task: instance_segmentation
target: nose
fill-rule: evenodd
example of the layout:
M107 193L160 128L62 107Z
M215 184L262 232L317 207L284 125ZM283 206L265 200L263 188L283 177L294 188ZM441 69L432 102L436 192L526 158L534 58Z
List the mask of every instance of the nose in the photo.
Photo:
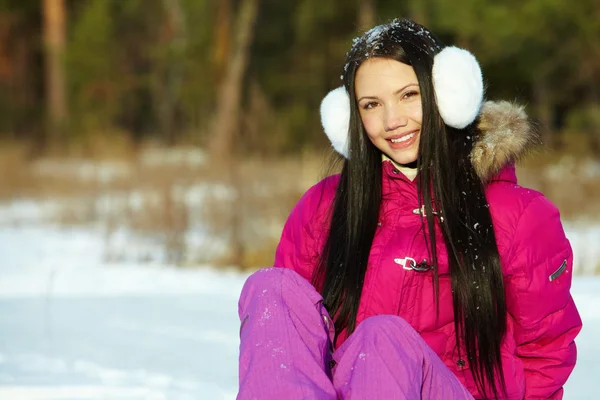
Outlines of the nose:
M386 107L385 112L384 121L385 131L390 132L388 131L393 131L408 124L408 117L401 111L400 107Z

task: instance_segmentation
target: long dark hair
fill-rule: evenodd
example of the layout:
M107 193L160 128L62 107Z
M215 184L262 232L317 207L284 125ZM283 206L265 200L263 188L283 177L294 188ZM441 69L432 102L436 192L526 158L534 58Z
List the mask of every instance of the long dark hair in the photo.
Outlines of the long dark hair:
M494 397L498 397L497 377L504 392L505 387L500 348L506 329L506 306L500 258L484 188L485 183L477 175L469 158L473 143L479 133L475 122L464 129L454 129L445 125L437 109L432 79L433 58L443 47L440 41L427 29L409 20L395 20L388 24L376 27L358 39L348 54L343 76L344 84L350 97L349 156L344 162L331 213L330 232L321 255L321 262L313 278L320 288L329 312L334 318L336 334L346 329L349 334L354 331L370 250L378 223L382 186L382 162L381 153L366 136L359 113L354 90L355 72L364 60L374 57L393 59L413 67L419 81L423 111L419 155L417 163L419 200L425 211L427 229L423 229L434 268L433 275L437 310L439 293L434 211L443 216L443 222L439 223L447 250L451 276L457 345L464 344L477 386L484 397L491 387Z

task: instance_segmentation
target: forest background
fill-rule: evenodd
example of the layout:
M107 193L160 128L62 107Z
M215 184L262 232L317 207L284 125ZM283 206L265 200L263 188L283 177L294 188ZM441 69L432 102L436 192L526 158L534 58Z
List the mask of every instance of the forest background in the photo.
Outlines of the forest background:
M419 0L0 0L0 202L12 209L4 224L49 223L64 226L84 225L103 231L105 259L192 266L207 264L253 268L270 265L284 220L302 192L327 173L332 151L319 123L319 104L325 93L341 84L342 67L353 38L373 26L396 17L408 17L429 27L446 43L470 49L481 63L489 99L506 99L522 103L542 134L545 147L522 162L518 171L521 184L543 191L559 208L573 236L598 226L600 183L600 3L596 0ZM600 272L599 263L587 267L586 271Z

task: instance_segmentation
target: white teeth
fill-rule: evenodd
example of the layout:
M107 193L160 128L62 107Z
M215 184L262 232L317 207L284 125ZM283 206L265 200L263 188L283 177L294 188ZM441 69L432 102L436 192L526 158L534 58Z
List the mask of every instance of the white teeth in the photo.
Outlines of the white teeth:
M406 141L414 137L415 135L415 133L411 133L413 134L410 134L398 139L391 139L392 144L393 143L397 143Z

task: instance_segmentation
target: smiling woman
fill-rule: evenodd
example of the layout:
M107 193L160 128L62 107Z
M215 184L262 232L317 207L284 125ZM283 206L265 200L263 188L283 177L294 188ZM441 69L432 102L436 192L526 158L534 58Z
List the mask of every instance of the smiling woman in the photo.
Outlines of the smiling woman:
M355 85L355 91L358 101L361 119L368 137L374 145L392 160L399 164L409 164L417 160L422 116L422 108L418 81L413 68L400 62L384 58L373 58L363 63L356 72Z
M344 86L326 95L321 107L323 126L335 149L345 158L341 174L328 177L311 188L300 200L287 220L276 254L274 269L261 270L248 279L240 296L239 313L242 320L240 358L240 399L260 398L377 399L562 399L563 387L576 362L575 338L582 325L571 295L572 251L561 224L558 210L541 193L517 186L514 163L538 141L522 108L507 102L484 102L482 73L474 56L465 50L444 46L429 30L409 20L396 20L376 27L357 39L348 53L343 74Z

